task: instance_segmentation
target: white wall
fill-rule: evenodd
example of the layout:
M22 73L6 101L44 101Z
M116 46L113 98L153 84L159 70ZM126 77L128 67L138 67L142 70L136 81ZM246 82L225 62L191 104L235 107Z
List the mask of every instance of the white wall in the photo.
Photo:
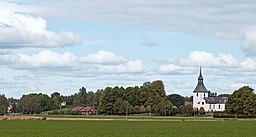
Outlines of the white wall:
M204 101L204 97L208 97L208 93L198 93L198 97L197 94L197 93L193 93L193 108L201 109L199 108L203 107L205 110L206 111L225 111L225 104L206 104L205 99Z
M205 102L204 97L208 97L208 93L193 93L193 108L198 108L199 110L202 106L205 110L205 106L207 105Z
M225 111L225 104L207 104L207 108L204 110L209 111Z

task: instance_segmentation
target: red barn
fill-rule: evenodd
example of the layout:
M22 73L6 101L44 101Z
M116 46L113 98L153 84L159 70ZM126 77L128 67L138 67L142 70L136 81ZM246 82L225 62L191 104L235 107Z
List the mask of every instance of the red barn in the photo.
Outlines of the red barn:
M73 113L85 115L95 115L96 113L96 109L93 107L82 107L79 106L72 108L71 112Z
M96 113L96 109L93 107L85 107L81 110L80 111L82 115L95 115Z

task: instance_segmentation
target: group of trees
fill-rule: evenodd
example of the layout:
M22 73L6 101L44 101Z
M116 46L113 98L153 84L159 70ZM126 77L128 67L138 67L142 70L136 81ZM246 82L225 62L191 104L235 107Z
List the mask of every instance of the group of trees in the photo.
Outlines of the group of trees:
M19 99L15 99L11 98L7 100L3 94L0 99L0 111L2 115L6 113L8 104L11 103L13 107L9 112L29 114L40 113L44 111L57 110L62 107L71 108L74 106L91 106L97 109L99 114L105 114L109 115L113 114L123 115L127 113L132 114L137 114L141 113L145 114L164 115L169 115L182 114L189 115L192 113L191 109L193 110L192 106L184 107L184 101L192 100L190 98L186 98L176 94L166 96L163 82L160 80L151 82L145 82L142 86L126 87L128 88L118 87L107 87L103 90L99 90L95 92L89 91L88 93L84 87L80 88L78 92L72 95L64 96L57 92L52 93L49 97L47 94L37 93L33 93L24 95ZM63 102L65 102L65 106L63 106Z
M62 107L71 108L74 106L79 106L77 105L84 106L88 105L91 106L97 106L98 102L97 96L99 95L99 90L95 93L91 92L93 91L87 92L86 90L83 86L79 91L80 92L73 94L75 95L65 96L61 95L58 91L53 93L49 96L47 94L37 93L33 93L25 95L23 95L19 100L11 98L7 100L4 95L0 96L0 116L2 113L2 115L6 113L9 102L13 106L10 112L13 113L34 114L38 114L44 111L56 110L62 108Z
M239 89L234 91L233 94L229 95L228 94L229 99L226 105L226 112L229 114L236 114L251 115L255 115L256 113L256 94L254 94L254 90L250 87L249 86L245 86L240 88Z
M138 87L139 86L123 88L124 87L113 87L115 88L108 87L104 89L100 96L99 101L99 105L98 107L99 113L108 114L123 114L128 111L130 113L136 114L141 113L147 113L151 114L152 113L160 115L168 115L173 107L173 104L169 101L167 99L164 87L163 82L159 80L158 80L151 83L149 82L144 83L142 86Z
M192 102L192 97L184 97L180 95L176 94L172 94L167 96L165 91L163 82L159 80L151 82L145 82L142 86L126 87L128 88L118 87L107 87L103 90L99 90L95 92L89 91L88 93L84 87L80 88L78 92L73 95L64 96L57 92L52 93L49 97L47 94L37 93L33 93L24 95L19 99L15 99L11 98L7 99L4 95L0 95L0 115L6 114L8 105L11 104L13 106L10 112L15 112L29 114L40 113L44 111L57 110L62 107L71 108L75 106L91 106L97 109L99 114L115 115L136 114L165 115L167 116L172 115L180 114L189 116L195 114L204 114L204 110L201 108L196 110L190 105L183 106L185 102ZM231 114L242 114L251 115L256 114L256 96L253 91L253 89L247 86L244 86L230 94L220 95L218 96L225 96L229 98L228 102L226 104L226 113Z

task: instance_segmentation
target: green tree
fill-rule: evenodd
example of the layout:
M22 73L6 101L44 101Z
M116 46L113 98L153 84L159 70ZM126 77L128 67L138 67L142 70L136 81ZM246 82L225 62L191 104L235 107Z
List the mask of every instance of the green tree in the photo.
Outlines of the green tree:
M232 114L250 114L254 113L254 109L256 104L256 99L252 88L248 86L246 86L239 88L240 89L234 91L233 93L229 98L228 102L226 104L226 112Z
M66 106L67 108L71 108L73 106L74 100L74 95L70 95L68 96L64 96L60 97L63 99L63 102L66 102Z
M41 105L42 99L40 95L41 94L39 94L31 93L33 94L23 95L18 104L18 107L21 112L27 114L38 114L42 112L43 111L43 107Z
M166 96L165 91L164 85L162 81L160 80L156 80L158 81L153 81L150 87L151 89L156 90L156 91L161 97L165 97Z
M131 111L132 105L127 101L123 101L120 107L120 109L119 109L121 114L126 114L127 112L127 114Z
M123 113L121 109L121 104L122 106L123 100L120 98L118 98L114 104L113 109L114 107L114 113L117 114L122 114Z
M145 113L146 110L144 106L141 106L139 110L141 114L142 113Z
M184 98L185 97L180 96L182 95L176 94L172 94L167 96L167 100L168 100L174 105L178 107L184 105L184 101L185 103Z
M5 114L6 114L8 105L7 97L6 99L5 95L0 95L0 114L1 116Z
M88 101L87 103L88 94L85 87L83 87L79 89L79 92L74 95L74 100L73 104L74 106L83 105L87 105Z
M100 113L113 114L114 108L114 103L115 103L117 98L116 97L117 95L114 91L113 93L113 89L111 87L107 87L107 89L106 87L100 96L99 101L99 111Z
M51 110L52 104L52 102L49 96L45 94L40 93L39 95L38 95L41 100L40 105L40 106L42 110L43 111L47 111Z
M146 112L151 114L152 109L151 106L147 106L146 108Z
M174 115L178 113L178 109L177 106L173 106L169 112L169 115Z
M193 107L190 105L185 105L187 106L182 107L181 113L184 115L189 116L193 115Z
M53 106L52 104L52 109L58 109L61 103L61 97L59 92L55 92L51 94L51 98L52 102Z
M133 107L132 111L135 115L136 114L140 113L140 108L137 104L137 106Z

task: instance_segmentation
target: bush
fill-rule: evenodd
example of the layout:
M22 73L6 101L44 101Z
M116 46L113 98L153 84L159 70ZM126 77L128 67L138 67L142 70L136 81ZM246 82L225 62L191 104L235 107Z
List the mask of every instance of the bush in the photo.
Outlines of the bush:
M48 115L71 115L71 110L69 109L67 110L62 110L58 111L60 110L55 110L48 112Z
M202 106L199 110L200 115L206 114L205 113L205 111L203 107Z
M234 114L228 114L218 113L214 113L213 118L256 118L256 115L250 115L236 114L238 115Z

